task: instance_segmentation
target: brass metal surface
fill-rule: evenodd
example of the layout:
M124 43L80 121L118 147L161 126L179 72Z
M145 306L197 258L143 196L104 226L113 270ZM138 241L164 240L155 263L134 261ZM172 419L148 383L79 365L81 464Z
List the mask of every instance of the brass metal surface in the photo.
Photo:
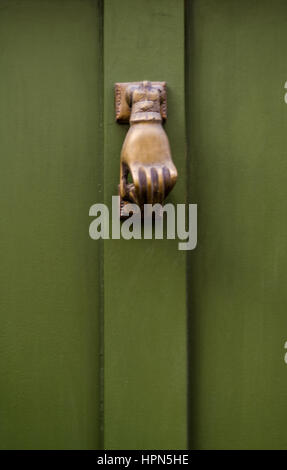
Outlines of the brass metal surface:
M121 215L125 217L124 208L126 203L136 203L142 209L144 204L162 203L175 184L177 177L177 171L172 159L168 138L161 123L167 118L167 95L165 82L159 82L141 81L143 82L115 83L115 95L116 117L117 121L123 123L129 122L130 126L123 144L120 161L120 177L119 192L121 199ZM128 180L130 174L132 181Z

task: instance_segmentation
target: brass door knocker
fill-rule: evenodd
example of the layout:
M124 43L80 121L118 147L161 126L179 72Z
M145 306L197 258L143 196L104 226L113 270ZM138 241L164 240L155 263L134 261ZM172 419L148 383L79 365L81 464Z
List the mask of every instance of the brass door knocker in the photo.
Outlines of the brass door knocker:
M119 192L121 200L121 216L126 216L124 209L126 203L135 203L142 209L144 204L162 203L175 184L177 177L177 171L172 159L168 138L163 128L162 123L167 117L166 82L159 82L141 81L143 82L121 83L115 83L116 117L118 122L129 122L130 126L123 144L120 161L120 177ZM130 173L133 182L127 181Z

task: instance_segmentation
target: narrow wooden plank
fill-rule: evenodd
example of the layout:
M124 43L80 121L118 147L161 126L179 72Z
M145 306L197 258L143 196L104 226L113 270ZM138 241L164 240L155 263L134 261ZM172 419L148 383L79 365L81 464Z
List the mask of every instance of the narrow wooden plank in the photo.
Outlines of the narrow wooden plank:
M99 93L101 92L98 5L97 1L27 0L22 2L0 0L0 67L1 71L0 90L1 111L0 116L1 191L0 206L1 217L0 320L0 448L5 449L83 449L99 447L99 333L98 316L99 304L98 245L88 237L89 208L99 197L101 158Z
M190 274L189 279L191 331L190 345L191 407L191 447L196 448L286 448L287 374L284 345L287 338L286 318L287 246L287 166L286 159L287 137L287 106L284 100L287 72L284 48L287 40L286 18L287 4L282 0L256 2L229 0L195 0L190 2L188 52L189 89L188 110L189 157L192 165L190 192L191 199L198 204L199 220L198 247L189 257Z
M105 312L105 448L120 449L137 449L185 448L187 411L186 402L186 346L185 253L178 251L178 242L171 240L106 240L104 254ZM168 81L168 120L166 126L175 163L179 172L178 182L169 199L176 204L185 202L185 181L184 97L184 1L164 0L106 0L105 4L104 21L104 85L105 89L104 120L105 201L111 209L111 197L117 194L121 145L128 127L115 123L113 86L115 82L137 81L141 80Z

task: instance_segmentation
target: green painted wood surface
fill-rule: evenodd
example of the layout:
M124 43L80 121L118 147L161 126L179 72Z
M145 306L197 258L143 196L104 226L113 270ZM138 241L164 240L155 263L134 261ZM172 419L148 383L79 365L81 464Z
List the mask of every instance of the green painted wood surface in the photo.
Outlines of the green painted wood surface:
M192 0L186 2L186 52L184 48L184 2L180 0L104 0L104 54L102 58L102 2L94 0L0 0L0 189L1 238L0 253L0 448L139 448L186 448L188 419L191 448L287 448L285 427L287 388L284 344L287 339L286 312L286 153L286 106L284 98L287 75L285 56L287 7L285 1ZM146 79L168 81L168 119L166 127L180 180L168 199L175 203L185 202L187 186L189 200L199 204L199 245L188 257L189 394L187 403L186 284L186 255L177 249L177 241L109 240L102 244L88 239L88 208L95 202L111 203L111 197L117 193L120 149L128 127L114 123L113 82ZM185 119L187 123L188 160L185 145ZM186 101L184 93L184 70L186 70Z
M191 414L190 445L194 448L287 448L286 418L287 414L287 367L284 361L284 344L287 337L286 292L287 272L286 256L287 244L287 154L287 106L284 101L284 85L287 79L287 68L284 49L287 41L287 4L284 0L266 1L195 0L189 4L188 14L187 83L189 93L187 99L190 172L190 199L199 204L199 220L198 247L189 257L190 352L190 394Z
M104 339L105 343L104 422L104 448L120 449L127 448L153 449L170 448L184 448L187 444L186 344L185 253L178 251L176 240L106 240L104 253L105 305ZM171 0L106 0L104 16L104 154L105 166L104 170L105 200L110 207L112 195L116 195L119 181L119 162L121 147L128 127L115 123L113 86L116 81L165 80L168 84L168 118L166 130L169 137L174 160L179 172L178 182L169 199L176 204L185 201L185 159L184 114L184 2Z
M99 94L101 90L101 75L99 71L99 17L97 1L28 0L22 1L0 0L0 157L1 161L0 182L1 193L0 204L1 223L0 268L1 297L0 304L0 447L4 449L73 448L96 448L99 444L99 428L98 305L99 301L98 246L88 238L89 208L99 196L98 188L101 183L98 158L101 154Z

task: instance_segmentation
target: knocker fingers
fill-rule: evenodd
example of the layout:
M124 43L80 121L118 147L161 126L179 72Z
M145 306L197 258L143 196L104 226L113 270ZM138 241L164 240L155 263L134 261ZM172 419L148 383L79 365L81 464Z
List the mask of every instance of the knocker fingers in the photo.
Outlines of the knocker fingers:
M125 191L125 199L128 199L136 203L141 207L145 204L153 204L158 203L162 204L164 200L175 184L177 177L177 171L173 165L155 166L150 167L148 166L143 166L133 165L129 167L129 171L131 174L133 182L132 184L124 183ZM127 175L125 175L123 179L127 180Z
M177 171L173 164L168 166L164 166L162 169L164 184L165 188L164 193L164 198L166 198L169 193L172 189L176 182L177 178Z
M153 204L158 203L162 204L164 200L167 196L173 187L176 181L177 177L177 173L174 167L166 165L162 166L156 166L146 169L147 179L147 202Z

